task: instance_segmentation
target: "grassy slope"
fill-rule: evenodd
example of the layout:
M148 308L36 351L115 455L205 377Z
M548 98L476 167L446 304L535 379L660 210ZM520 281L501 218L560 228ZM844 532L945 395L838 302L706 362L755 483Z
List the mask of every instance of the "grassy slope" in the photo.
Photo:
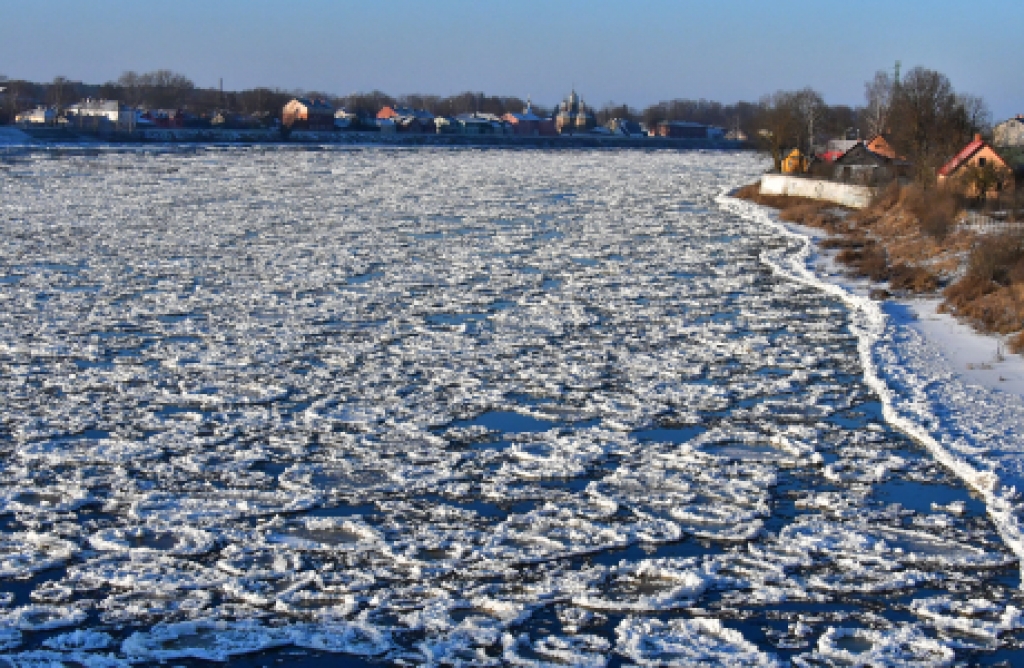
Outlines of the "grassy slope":
M915 187L889 189L869 207L861 210L843 212L832 203L793 197L759 195L759 183L738 190L735 196L778 209L783 220L824 229L831 235L822 242L822 246L839 249L837 260L850 267L851 271L878 281L887 281L892 292L926 294L943 289L944 301L940 308L970 322L974 327L984 332L1010 335L1009 348L1016 352L1024 352L1024 239L1023 235L980 236L954 224L958 206L952 197L937 191L923 191Z

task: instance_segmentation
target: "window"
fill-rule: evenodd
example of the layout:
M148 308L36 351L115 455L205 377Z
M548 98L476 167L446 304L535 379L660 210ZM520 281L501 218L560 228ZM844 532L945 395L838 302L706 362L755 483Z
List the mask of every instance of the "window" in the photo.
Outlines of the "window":
M983 167L985 166L987 161L985 157L980 157L978 161L979 166Z

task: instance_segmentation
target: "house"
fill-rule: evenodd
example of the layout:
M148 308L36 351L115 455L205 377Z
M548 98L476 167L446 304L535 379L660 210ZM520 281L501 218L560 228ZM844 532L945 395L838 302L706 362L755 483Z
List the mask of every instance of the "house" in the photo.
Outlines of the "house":
M498 117L492 114L474 113L476 114L461 114L455 117L455 121L459 124L461 134L474 135L500 135L511 134L513 131L513 126L505 123Z
M322 131L334 129L335 111L331 105L322 99L311 100L307 98L295 98L284 105L282 112L282 125L288 128Z
M545 120L534 113L532 109L532 102L528 100L527 105L521 114L512 113L508 113L501 117L503 121L507 123L511 126L513 135L520 136L540 136L541 132L540 130L542 122Z
M869 144L859 140L848 150L833 161L834 167L833 176L834 180L846 183L874 186L890 182L905 174L908 163L893 157L875 151L870 148ZM884 149L887 145L883 146L876 144Z
M394 106L396 107L385 106L377 114L377 119L391 119L397 121L400 119L416 119L422 126L433 125L434 115L428 111L421 109L414 109L410 107Z
M573 89L568 98L561 104L555 117L555 124L557 132L562 134L585 133L597 125L596 118Z
M46 125L54 125L57 120L57 115L55 110L48 107L40 106L30 110L17 114L15 120L17 124Z
M984 168L994 168L995 172L1008 175L1012 174L1012 170L1006 162L988 143L984 141L980 134L976 134L973 140L953 158L938 171L938 185L950 185L956 181L961 181L971 175L971 167ZM981 195L977 183L966 183L964 195L975 197ZM1002 185L997 183L987 194L996 196Z
M1024 115L1019 114L1014 118L1005 121L996 125L993 131L993 145L1001 147L1024 148Z
M553 118L542 118L538 126L539 135L545 137L551 137L558 136L558 132L556 120Z
M627 119L615 118L608 122L605 127L614 135L629 137L644 137L646 134L639 123Z
M256 116L239 114L222 110L217 110L210 119L210 124L212 128L241 130L248 129L256 129L263 125L261 118Z
M138 110L131 109L115 100L108 100L102 99L96 100L89 98L70 106L66 110L66 115L70 123L82 124L87 118L94 122L107 122L122 127L139 123L141 116Z
M403 133L419 134L426 133L436 133L436 127L433 116L428 120L423 120L413 117L399 117L394 119L397 131Z
M172 129L185 127L185 115L183 111L179 109L153 109L145 112L141 115L141 119L149 120L155 127Z
M655 136L679 139L720 139L725 136L724 129L693 122L679 121L662 121L656 125L654 132Z
M781 172L787 174L794 174L805 173L808 169L809 161L799 149L794 149L781 161Z

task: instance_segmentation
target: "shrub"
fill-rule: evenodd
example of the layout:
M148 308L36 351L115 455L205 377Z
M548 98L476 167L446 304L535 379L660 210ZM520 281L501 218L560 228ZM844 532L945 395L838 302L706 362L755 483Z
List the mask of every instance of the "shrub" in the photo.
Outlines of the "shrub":
M969 304L994 291L997 287L990 279L982 278L968 274L945 289L944 293L945 301L939 310L959 312Z
M847 248L841 251L836 257L837 261L848 265L860 274L866 276L875 281L883 281L889 279L889 268L885 250L879 247L872 242L866 242L861 248Z
M866 242L863 237L844 236L830 236L820 241L820 246L825 249L851 249L862 248Z
M933 189L925 190L918 186L909 186L901 190L899 201L900 206L913 215L919 222L922 231L927 235L940 240L944 239L954 228L957 215L961 208L959 200L954 194L944 189Z
M995 237L987 237L977 244L972 250L968 259L967 275L978 279L990 281L1003 285L1009 285L1013 277L1024 275L1024 241L1019 235L1004 235Z
M904 290L916 293L932 292L938 288L938 279L933 273L922 267L905 265L901 263L891 268L890 273L890 287L897 290Z
M1024 352L1024 331L1021 331L1009 339L1008 344L1009 351L1020 354Z

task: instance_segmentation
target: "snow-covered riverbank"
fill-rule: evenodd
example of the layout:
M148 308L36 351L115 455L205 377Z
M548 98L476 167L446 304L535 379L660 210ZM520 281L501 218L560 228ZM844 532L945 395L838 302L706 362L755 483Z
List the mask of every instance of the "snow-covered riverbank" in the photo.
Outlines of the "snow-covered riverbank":
M938 461L958 475L985 499L989 512L1008 545L1019 558L1024 558L1024 538L1021 520L1024 513L1019 492L1024 490L1024 357L1001 354L1000 339L978 333L947 315L936 313L937 299L876 302L868 295L875 286L866 280L849 277L833 260L833 254L821 251L816 244L824 235L822 230L780 221L771 209L723 196L719 202L742 215L753 216L805 242L802 251L781 258L765 258L778 272L838 296L860 315L861 355L867 382L876 389L886 407L886 418L895 426L926 446Z

